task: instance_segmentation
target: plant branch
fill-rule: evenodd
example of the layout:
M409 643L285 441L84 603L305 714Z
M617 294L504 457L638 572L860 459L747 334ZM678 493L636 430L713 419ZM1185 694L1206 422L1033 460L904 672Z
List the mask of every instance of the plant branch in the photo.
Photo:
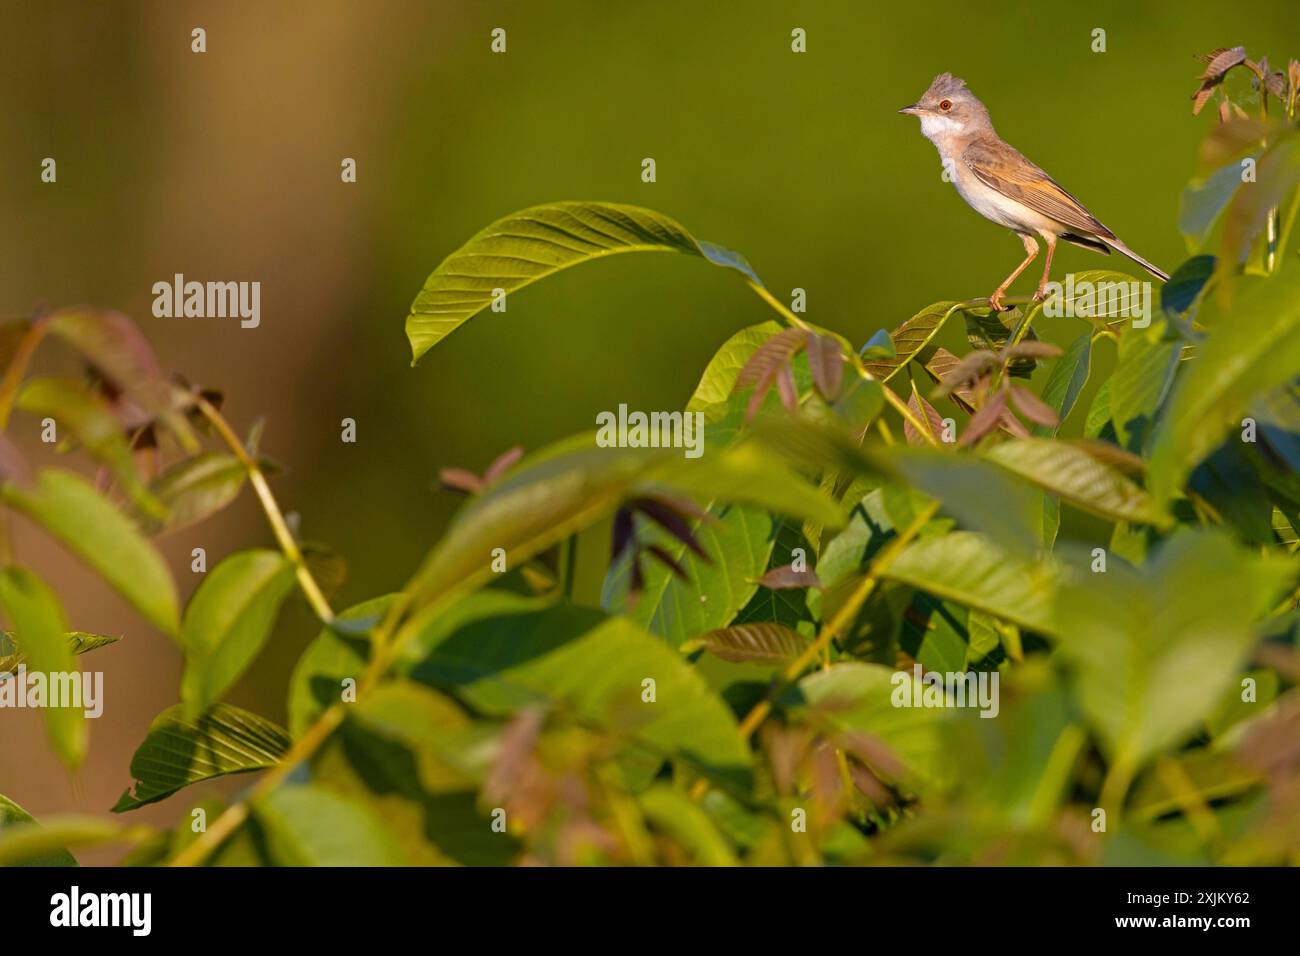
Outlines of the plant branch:
M775 310L779 313L786 323L804 329L810 329L809 325L792 312L769 292L765 287L752 281L748 281L749 287Z
M245 468L275 537L286 558L293 564L300 587L319 619L327 624L334 620L334 615L326 598L307 566L301 551L288 526L265 476L257 462L250 454L242 441L216 407L199 394L193 397L197 407Z

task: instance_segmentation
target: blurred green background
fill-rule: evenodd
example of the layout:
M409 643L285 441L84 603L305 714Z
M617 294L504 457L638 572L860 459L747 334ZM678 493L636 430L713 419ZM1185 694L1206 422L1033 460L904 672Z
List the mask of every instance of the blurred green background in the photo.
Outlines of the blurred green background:
M0 4L0 73L8 96L0 116L0 315L84 302L120 309L139 319L166 365L227 394L226 411L240 429L265 416L264 449L288 467L274 486L307 538L331 544L352 570L338 607L399 587L444 527L460 500L433 487L440 466L482 467L512 443L531 448L592 425L599 410L680 408L709 356L733 331L772 315L732 274L680 255L620 256L572 270L510 297L507 314L481 314L411 369L402 320L428 272L467 237L500 215L550 199L598 199L647 205L677 218L698 236L743 252L779 299L804 287L811 319L860 342L936 300L986 296L1022 256L1019 240L971 212L942 178L938 157L912 118L895 115L945 69L963 77L989 107L999 132L1047 170L1140 253L1171 271L1187 254L1176 227L1178 200L1210 118L1189 115L1200 51L1239 44L1277 64L1299 53L1294 0L1261 0L1248 8L1220 2L1120 3L616 2L232 1ZM19 552L60 587L74 627L123 634L125 641L82 662L106 671L107 713L93 725L91 759L75 781L48 754L37 716L0 712L0 790L35 812L106 809L128 783L128 759L155 714L175 701L180 656L84 571L28 533ZM228 320L152 318L150 286L179 272L194 280L260 280L263 320L255 331ZM316 629L303 605L284 612L271 647L232 699L281 720L288 668ZM193 589L189 549L207 547L210 564L238 547L271 543L251 498L228 513L164 542L184 592ZM607 545L595 540L582 551L581 593L594 601ZM1119 263L1064 246L1054 274ZM1064 344L1082 329L1070 319L1039 333ZM30 448L40 423L18 418L10 432ZM58 160L58 183L39 182L42 158ZM342 158L357 159L359 182L340 183ZM357 419L357 444L340 442L341 418ZM492 28L507 29L507 54L489 51ZM207 53L190 52L192 28L207 29ZM807 53L790 52L792 28L807 30ZM642 158L656 159L658 182L641 182ZM166 804L142 812L167 821L181 811ZM1092 52L1094 28L1106 30L1106 53ZM955 327L944 343L965 348Z

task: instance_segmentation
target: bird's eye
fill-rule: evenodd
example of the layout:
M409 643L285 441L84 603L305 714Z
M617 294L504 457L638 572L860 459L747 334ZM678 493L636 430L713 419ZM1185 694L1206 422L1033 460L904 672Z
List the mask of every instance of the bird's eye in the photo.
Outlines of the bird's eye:
M950 100L944 99L939 105L941 110L946 111L950 110L952 104Z

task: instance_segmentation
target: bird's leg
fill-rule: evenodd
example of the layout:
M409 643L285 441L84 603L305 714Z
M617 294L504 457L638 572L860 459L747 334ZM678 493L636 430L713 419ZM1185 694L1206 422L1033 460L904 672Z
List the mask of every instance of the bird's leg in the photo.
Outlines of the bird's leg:
M1011 284L1028 266L1036 257L1038 253L1038 245L1036 240L1028 234L1020 234L1027 254L1025 258L990 297L990 306L995 312L1008 311L1011 307L1004 308L1002 304L1002 296Z
M1058 239L1054 236L1045 236L1045 241L1047 246L1045 266L1042 277L1034 295L1033 300L1037 302L1043 301L1046 296L1046 287L1049 281L1050 271L1053 256Z

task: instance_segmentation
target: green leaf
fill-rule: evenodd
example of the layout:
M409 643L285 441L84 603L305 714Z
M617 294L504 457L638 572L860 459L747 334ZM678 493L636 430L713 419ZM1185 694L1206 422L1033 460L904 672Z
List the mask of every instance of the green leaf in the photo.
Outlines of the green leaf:
M659 755L685 760L704 773L742 786L748 782L752 754L739 733L732 713L676 651L624 618L604 618L598 611L561 605L553 607L502 592L485 591L472 595L445 612L407 626L417 633L409 640L400 640L407 652L401 667L411 678L454 693L481 714L507 715L527 706L552 703L621 735ZM646 679L655 681L655 702L643 701Z
M47 694L53 694L55 684L69 691L75 686L80 690L82 678L67 638L66 618L56 596L34 573L22 568L11 566L0 569L0 604L12 622L18 643L31 671L45 675ZM79 767L85 757L88 735L83 706L50 707L51 700L47 697L45 711L47 727L55 749L63 763L71 769ZM4 680L18 680L7 676Z
M697 641L702 647L723 660L731 662L753 662L770 665L790 663L808 646L808 639L796 631L775 623L755 622L710 631L700 636Z
M254 816L264 833L268 852L274 864L281 866L330 866L369 867L402 865L407 862L401 849L378 815L363 802L347 799L328 790L308 785L280 786L260 798L253 804Z
M728 624L758 590L757 578L765 572L773 544L775 528L773 520L765 511L733 505L717 505L707 511L712 520L697 522L693 532L708 558L707 562L668 534L656 531L641 536L665 547L686 573L685 579L679 577L655 558L643 558L644 588L634 607L625 608L631 568L631 553L626 554L607 574L601 597L602 606L612 613L626 612L629 618L676 646L695 634Z
M707 242L697 240L673 219L648 209L627 205L597 202L555 202L525 209L490 224L448 257L431 274L413 303L405 325L415 361L453 330L493 302L495 288L510 293L558 271L600 257L626 252L663 251L690 254L742 273L752 284L762 284L742 256Z
M21 866L76 866L76 862L68 852L69 848L90 847L133 838L134 834L124 831L114 822L88 816L72 814L47 818L40 822L26 823L16 822L0 829L0 867Z
M897 781L918 788L924 788L938 783L943 775L941 756L941 727L944 711L931 708L896 706L894 702L895 690L905 683L912 684L912 700L920 699L921 687L911 674L875 664L850 662L837 664L804 677L784 695L781 702L793 720L808 724L825 733L859 733L883 743L901 765L901 774ZM882 767L872 767L873 771L886 778L892 776Z
M1213 256L1203 255L1192 257L1180 265L1161 289L1161 308L1167 314L1186 314L1192 309L1213 274L1216 260Z
M147 513L158 514L161 508L145 486L136 467L122 426L103 401L80 381L55 378L35 378L26 383L16 399L16 407L38 416L47 416L55 419L58 425L70 431L92 456L107 465L136 506Z
M375 598L349 608L337 614L333 623L323 628L318 636L300 656L291 675L287 708L290 730L295 738L301 735L329 705L341 700L343 679L360 680L368 662L370 645L367 633L378 624L398 595L391 594Z
M52 845L49 849L35 855L26 855L21 862L11 862L6 865L52 867L73 867L78 866L76 859L64 847ZM17 829L26 825L38 826L36 820L20 806L5 796L0 794L0 841L4 840L6 829ZM33 836L34 832L19 829L20 835Z
M1201 310L1202 320L1210 331L1200 353L1181 376L1169 400L1164 421L1152 453L1149 485L1156 498L1167 502L1179 490L1191 469L1217 446L1232 427L1240 427L1242 416L1255 396L1262 395L1294 378L1300 368L1300 269L1285 269L1270 278L1243 277L1237 281L1231 306L1225 309L1220 296L1211 296Z
M937 450L895 448L893 456L899 472L916 488L941 502L946 512L967 528L987 535L1001 546L1023 555L1031 555L1039 549L1037 510L1039 502L1032 489L1022 481L1011 477L975 457Z
M1111 423L1110 393L1111 379L1107 378L1099 387L1090 405L1083 434L1085 438L1098 439Z
M1272 608L1298 568L1294 560L1262 558L1241 549L1219 532L1187 531L1173 537L1139 570L1112 561L1105 574L1077 569L1061 583L1056 611L1061 654L1073 670L1078 697L1087 716L1098 731L1109 759L1130 772L1153 755L1177 745L1198 728L1239 674L1255 638L1254 622Z
M81 632L70 632L64 637L73 655L79 655L118 642L120 638ZM0 633L0 674L11 673L27 660L19 644L10 632Z
M1038 549L1038 500L1029 486L1000 469L973 457L939 450L861 445L841 429L805 420L771 422L758 432L758 439L791 459L866 476L904 478L918 489L939 500L951 515L975 530L988 534L1005 547L1027 553ZM833 526L843 526L842 517Z
M492 726L472 722L467 714L451 700L425 686L409 681L389 681L369 692L348 710L348 718L378 737L406 748L415 758L421 785L425 793L452 793L473 789L487 770L492 749L481 746L485 730Z
M1150 445L1157 412L1169 391L1180 361L1181 342L1164 338L1164 322L1157 322L1147 329L1131 329L1120 338L1116 367L1109 381L1109 405L1112 421L1120 446L1139 454Z
M637 480L664 461L671 451L660 449L597 447L591 434L573 436L530 456L461 510L407 587L414 605L469 589L489 579L494 548L504 550L508 568L518 567L547 548L613 512Z
M246 550L229 556L210 571L196 590L187 608L181 629L180 642L185 651L186 663L181 686L181 696L189 716L199 715L231 687L257 655L269 636L281 603L294 585L294 566L279 552L267 550Z
M162 529L171 531L193 525L223 508L237 497L247 477L247 469L234 455L223 453L204 453L197 456L185 459L170 467L152 483L152 492L163 507L163 517L159 525Z
M1052 633L1055 625L1051 613L1055 579L1054 569L1045 561L1022 561L1009 555L983 536L972 532L956 531L945 535L916 541L909 545L882 574L886 578L901 581L924 591L1036 631Z
M1204 244L1219 217L1242 182L1240 164L1235 162L1224 166L1203 180L1190 183L1183 191L1180 204L1179 227L1190 249L1196 249Z
M1171 520L1145 491L1114 469L1100 461L1079 446L1048 438L1026 438L1005 441L985 453L986 458L1081 509L1111 520L1149 524L1164 528L1170 527Z
M1093 333L1087 332L1075 339L1063 355L1055 362L1041 395L1042 399L1057 412L1060 424L1056 426L1037 425L1034 429L1034 433L1041 436L1054 436L1070 414L1088 381Z
M646 477L646 485L661 482L679 493L684 492L701 501L718 501L756 506L778 514L814 522L836 528L843 524L844 517L838 504L833 498L790 468L781 457L758 441L745 441L697 459L671 460Z
M925 308L892 331L891 336L895 352L894 357L873 359L864 357L864 364L871 375L883 382L887 381L929 345L948 318L959 307L957 302L937 302Z
M739 371L756 350L767 340L782 330L782 326L774 321L767 321L741 330L730 337L709 361L686 407L686 412L703 412L707 423L715 423L726 416L732 393Z
M665 832L691 852L697 865L714 867L737 866L739 862L728 842L722 835L707 812L688 796L666 785L657 785L638 796L638 802L646 819L657 828Z
M58 539L120 593L151 622L168 633L175 633L177 627L178 601L175 585L165 562L155 547L142 536L135 524L85 480L70 472L48 468L39 473L33 486L27 488L8 482L0 491L5 503L35 521Z
M197 719L186 715L183 705L175 705L162 712L152 723L145 739L133 756L130 767L134 782L122 795L113 809L116 814L164 799L186 786L225 775L250 772L275 766L287 751L291 742L285 730L258 715L234 706L218 703Z

